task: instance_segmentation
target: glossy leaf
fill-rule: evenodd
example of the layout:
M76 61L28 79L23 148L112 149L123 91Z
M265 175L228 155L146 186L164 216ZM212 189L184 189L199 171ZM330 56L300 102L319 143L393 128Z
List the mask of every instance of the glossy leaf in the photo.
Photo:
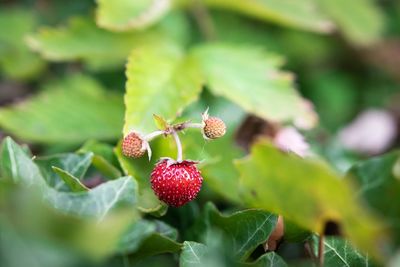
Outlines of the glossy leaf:
M348 174L348 179L360 186L356 193L358 197L362 198L376 213L384 218L389 230L393 236L397 245L400 244L400 203L394 200L400 195L400 180L395 175L396 162L400 159L400 153L397 151L366 160L358 163L351 168Z
M109 212L116 207L126 205L133 205L136 203L137 193L137 182L131 177L127 176L111 181L106 182L87 192L74 193L64 192L58 192L54 190L48 190L45 196L46 200L57 209L67 214L78 215L84 217L93 217L100 220L104 219Z
M80 180L72 175L66 171L54 166L52 168L59 176L64 182L71 190L73 192L82 192L90 190L83 184L82 184Z
M109 30L120 31L125 31L131 29L141 29L153 24L161 18L168 12L171 5L170 0L139 0L135 1L125 0L116 0L112 1L102 0L97 0L98 6L96 13L97 14L96 19L98 25Z
M265 254L260 257L255 261L251 263L247 263L242 266L246 266L263 267L269 266L270 267L286 267L288 266L284 260L278 254L274 252L270 252Z
M343 231L355 245L376 257L382 257L384 252L380 244L385 238L382 232L382 225L368 214L358 202L354 200L350 186L347 181L343 180L326 165L315 159L303 159L296 156L285 154L265 142L261 142L253 147L250 157L238 161L236 165L241 175L241 183L244 202L250 206L264 209L281 215L302 227L318 233L323 233L326 222L331 221L338 223Z
M352 246L349 241L339 237L334 237L330 236L325 238L324 243L324 266L328 267L343 266L348 266L371 267L378 266L367 256L363 255ZM314 253L318 254L317 242L314 242Z
M125 135L132 131L138 132L142 134L147 134L155 130L152 115L157 114L168 120L173 120L183 109L186 106L197 99L201 90L202 78L196 62L193 58L185 56L183 49L177 44L169 42L162 42L156 45L149 45L133 50L129 57L126 71L127 79L125 99L125 104L126 108L124 132Z
M43 143L56 143L60 142L71 143L79 143L85 141L90 138L105 139L114 139L121 135L120 130L122 126L123 114L123 105L122 98L119 94L107 92L94 80L85 76L71 76L60 81L50 84L39 94L13 106L2 108L0 110L0 125L7 131L25 140Z
M213 93L227 98L247 111L268 120L275 121L297 121L301 120L311 127L315 124L313 117L312 110L308 110L303 100L294 88L293 77L290 73L284 72L279 69L282 64L282 58L274 54L267 53L258 47L248 46L238 46L219 43L214 44L200 45L192 52L194 56L199 62L207 84Z
M43 177L49 186L59 191L68 191L69 187L66 186L65 182L58 173L54 171L54 167L59 169L79 179L83 178L91 163L93 155L92 153L79 154L69 153L64 154L60 154L51 156L43 157L39 157L35 159L35 164L39 167Z
M277 221L277 216L273 214L260 210L252 209L239 211L229 215L222 215L212 203L208 203L205 208L205 214L204 216L205 224L211 227L216 227L229 237L228 240L232 241L232 247L236 257L243 260L248 258L248 257L254 250L259 245L266 242L274 229Z

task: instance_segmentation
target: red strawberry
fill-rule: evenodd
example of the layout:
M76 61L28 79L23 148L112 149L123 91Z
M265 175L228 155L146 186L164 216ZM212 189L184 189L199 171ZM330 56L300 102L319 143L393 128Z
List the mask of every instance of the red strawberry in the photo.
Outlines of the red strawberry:
M199 171L195 165L197 163L192 161L187 161L171 163L169 159L165 159L157 163L151 175L151 182L153 190L159 199L171 206L177 207L181 206L194 199L195 199L199 191L200 191L203 179Z

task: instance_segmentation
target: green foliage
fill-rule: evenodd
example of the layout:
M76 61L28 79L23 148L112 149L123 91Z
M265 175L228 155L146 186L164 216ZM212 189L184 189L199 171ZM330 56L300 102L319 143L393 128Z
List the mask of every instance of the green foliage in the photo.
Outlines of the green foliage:
M91 138L101 139L113 139L119 136L121 131L123 116L123 111L122 98L120 95L110 92L104 90L100 84L91 78L80 75L75 75L47 85L41 93L36 96L11 107L0 108L0 125L8 131L13 133L19 137L28 140L44 143L54 143L58 142L75 143L79 143Z
M35 14L27 10L19 9L14 9L10 10L2 9L0 12L0 28L2 29L0 33L0 68L8 78L20 80L30 79L38 76L45 69L45 62L38 56L29 50L25 43L25 36L29 33L37 26L38 20Z
M254 207L266 209L284 216L301 226L317 233L324 233L325 225L329 220L342 224L344 232L356 245L374 255L379 255L383 252L378 243L379 234L384 227L364 211L359 203L355 202L351 192L351 188L347 181L343 180L321 161L314 159L302 159L294 155L285 155L265 142L261 142L254 146L250 157L237 162L237 167L241 175L241 188L245 203ZM289 194L293 189L297 194ZM301 178L301 183L297 182Z
M217 0L154 0L40 1L13 0L0 6L0 162L0 266L70 267L149 266L311 266L318 263L318 241L323 239L324 266L397 266L399 261L400 229L400 183L400 154L396 150L376 157L347 150L339 141L340 131L357 114L371 107L383 109L393 120L393 140L397 139L395 125L398 116L398 50L396 39L400 32L398 20L400 4L392 0L378 2L371 0L257 0L239 1ZM158 199L151 187L150 176L155 165L161 157L177 158L177 144L171 134L173 124L179 131L185 160L195 160L203 178L203 186L197 198L181 208L169 207ZM138 160L123 155L120 138L133 131L150 144L152 152ZM210 116L221 118L226 126L226 134L215 141L203 138L206 109ZM292 152L298 146L306 146L295 136L281 137L287 127L297 128L311 147L303 158ZM369 144L380 137L385 127L377 127L364 142ZM272 241L277 241L277 251L267 251ZM279 233L281 225L277 218L283 218L283 233ZM333 230L341 236L324 236ZM396 146L394 140L387 148Z

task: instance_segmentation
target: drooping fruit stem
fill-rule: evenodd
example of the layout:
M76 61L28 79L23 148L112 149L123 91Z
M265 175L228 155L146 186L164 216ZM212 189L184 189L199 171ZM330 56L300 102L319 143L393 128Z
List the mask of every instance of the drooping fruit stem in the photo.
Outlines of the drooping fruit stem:
M179 137L177 132L173 130L172 135L174 138L177 148L177 162L182 162L183 158L182 149L182 145Z
M188 123L190 122L184 124L184 128L198 128L202 129L203 128L203 124L201 123Z
M161 135L165 134L165 132L164 131L158 130L159 131L155 131L145 136L144 137L143 139L148 142Z

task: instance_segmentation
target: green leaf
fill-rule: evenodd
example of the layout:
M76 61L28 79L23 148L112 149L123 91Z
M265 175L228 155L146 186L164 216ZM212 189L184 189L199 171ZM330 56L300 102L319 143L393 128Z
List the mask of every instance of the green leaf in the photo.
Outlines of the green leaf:
M252 209L236 212L230 215L222 215L212 203L208 203L205 208L205 213L204 217L206 222L206 225L219 228L223 233L229 237L228 240L232 241L232 247L236 258L243 260L247 259L257 246L266 242L274 229L277 221L277 216L273 214L260 210Z
M0 125L7 131L25 140L43 143L57 143L61 142L70 143L79 143L91 138L102 139L115 139L119 136L123 118L123 105L122 98L119 94L107 92L94 80L85 76L72 76L48 85L45 89L37 95L16 105L0 109Z
M265 142L261 142L254 146L250 157L237 161L236 165L241 175L242 196L245 203L250 206L264 209L281 215L306 229L323 234L326 222L331 221L338 223L346 236L359 248L378 258L383 256L382 243L385 237L382 231L382 225L364 210L354 198L349 184L335 173L323 163L315 159L303 159L293 155L285 154Z
M348 179L359 185L359 189L356 193L358 197L362 198L373 209L375 213L384 218L386 224L395 240L397 246L400 244L400 202L394 201L400 194L400 181L395 175L396 162L400 159L400 153L397 151L366 160L356 164L350 170L347 176Z
M126 175L130 175L135 178L138 183L139 187L138 204L138 208L143 212L148 213L152 213L159 216L165 214L167 206L158 200L157 196L156 196L151 188L150 181L150 175L155 163L158 158L158 153L163 152L155 141L152 142L152 147L156 153L153 158L153 161L149 162L147 158L143 157L138 159L129 158L123 155L120 141L115 148L115 153L125 174Z
M328 267L345 266L373 267L377 265L372 262L367 256L363 255L354 248L352 246L350 242L342 238L329 236L324 238L324 266ZM318 252L318 242L314 242L314 253L317 254Z
M86 186L82 184L80 180L72 175L66 171L54 166L51 168L53 169L55 173L57 173L64 182L71 190L73 192L82 192L90 190L86 187Z
M186 106L197 99L201 90L202 78L195 60L191 57L186 56L182 48L178 45L174 43L161 41L157 44L149 44L145 46L134 50L129 57L126 71L127 79L125 99L125 104L126 108L124 132L125 135L132 131L136 131L142 134L147 134L154 130L152 114L158 114L169 120L173 120L176 116Z
M125 31L131 29L139 29L147 27L155 23L163 17L168 12L171 5L170 0L140 0L136 1L124 0L116 0L112 1L102 0L97 0L98 6L96 13L96 20L98 25L109 30L120 31Z
M12 79L26 80L34 77L44 70L45 66L45 62L32 52L29 49L25 42L25 35L27 34L35 28L37 24L37 17L32 11L20 9L11 9L3 8L0 12L0 27L2 30L0 33L0 67L6 76Z
M60 174L54 171L54 167L63 171L78 179L82 179L87 171L91 163L93 157L93 153L78 154L70 153L60 154L51 156L43 157L39 157L35 159L35 163L40 169L42 176L49 186L59 191L68 191L69 187L65 183Z
M384 16L372 0L356 0L352 1L340 0L319 0L318 2L322 10L328 15L337 23L340 29L349 40L355 44L364 45L370 44L379 40L384 30Z
M162 117L155 114L153 114L154 124L155 122L156 127L160 130L166 130L169 126L168 122Z
M211 91L217 95L225 97L238 105L248 112L259 116L265 119L273 121L304 121L310 126L314 125L312 110L308 110L302 98L294 88L293 79L293 75L282 71L278 68L282 65L282 58L273 54L267 53L258 47L248 46L235 46L218 43L197 46L192 52L195 58L199 61L207 83Z
M78 152L82 153L86 152L90 152L94 153L92 160L92 165L104 175L108 178L113 179L118 178L122 176L121 171L115 166L120 166L113 150L114 149L111 145L92 140L89 140L80 148Z
M255 261L251 263L247 263L242 265L245 266L264 267L266 266L275 267L286 267L288 266L285 262L277 253L274 252L270 252L265 254L260 257Z
M187 38L186 18L178 14L173 14L166 18L156 27L152 28L147 31L133 31L121 33L110 32L97 27L94 21L89 18L77 17L70 19L67 26L55 28L43 27L36 33L29 36L28 41L29 46L34 50L38 52L45 58L52 61L83 61L88 68L93 69L112 69L116 67L122 67L125 63L130 51L134 48L145 46L150 43L156 43L163 38L185 42Z
M41 186L45 186L45 182L42 178L39 168L34 164L32 160L18 144L13 141L10 137L6 137L3 141L1 146L0 163L1 177L5 178L10 179L16 183L22 184L26 186L36 185Z
M332 31L333 25L325 15L320 10L314 0L290 1L292 0L264 0L242 1L218 0L206 0L205 4L211 7L215 8L231 10L240 13L269 22L273 22L282 25L300 29L326 33Z
M131 258L135 259L166 252L175 252L179 250L182 245L176 242L177 234L177 230L161 221L140 220L132 224L123 235L118 245L118 253L131 254Z
M137 192L138 189L136 181L131 177L127 176L104 183L89 191L77 193L59 192L52 189L46 191L45 199L58 210L62 211L63 213L81 216L82 217L92 217L100 220L104 219L109 212L115 208L121 206L130 206L136 204Z
M189 241L185 241L183 244L182 252L180 256L179 266L182 267L189 267L202 266L206 266L202 262L204 257L207 253L208 249L206 245L200 243Z

